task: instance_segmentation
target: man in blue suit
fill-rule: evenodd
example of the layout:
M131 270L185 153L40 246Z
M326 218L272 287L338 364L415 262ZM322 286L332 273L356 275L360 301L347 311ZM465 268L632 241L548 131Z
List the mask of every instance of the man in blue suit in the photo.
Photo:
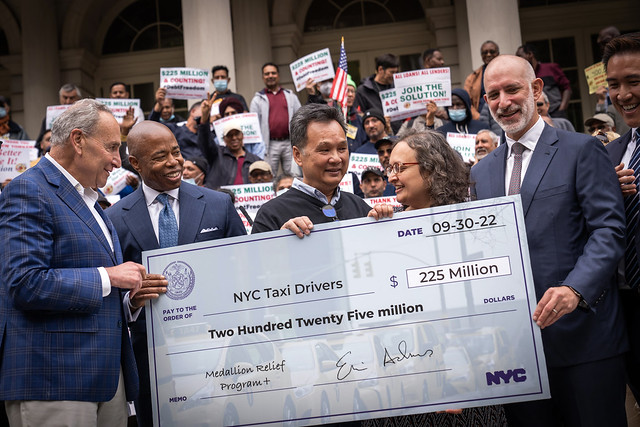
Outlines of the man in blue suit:
M640 33L632 33L613 38L605 47L603 59L606 68L611 102L625 122L631 129L619 138L608 144L606 148L618 173L627 214L627 246L624 259L620 266L619 284L623 311L631 348L627 356L627 367L628 383L637 401L640 401L640 276L638 253L640 253L640 232L638 212L639 195L637 194L640 172L640 133L640 86L638 82L640 74Z
M472 193L483 199L519 193L522 199L528 243L538 303L532 319L541 327L552 399L505 405L509 426L626 426L625 404L625 377L623 355L628 346L620 309L615 276L616 266L623 252L625 221L621 194L615 172L601 143L590 136L558 130L545 124L537 114L535 102L542 93L543 84L526 60L503 54L488 64L485 74L486 101L494 118L504 128L506 141L471 169Z
M127 426L127 401L137 397L138 378L123 309L121 289L129 289L133 296L141 286L145 271L141 265L131 262L122 263L119 239L110 221L96 202L98 195L94 189L104 186L112 169L121 165L119 156L120 136L119 125L107 107L93 100L86 99L76 103L57 119L52 128L51 150L38 164L13 180L0 195L0 294L0 400L4 400L11 425Z
M107 210L107 214L113 222L121 243L124 259L140 263L142 251L181 244L185 244L247 234L245 229L228 195L186 183L181 182L184 160L181 155L179 145L171 131L165 125L150 121L145 121L135 126L128 136L129 158L131 164L141 176L142 184L137 191L126 197ZM139 427L153 426L145 316L143 311L130 326L134 351L140 375L140 395L135 403ZM132 298L125 298L134 313L148 299L157 298L166 291L166 280L158 274L153 281L145 281L141 290ZM178 228L175 241L167 243L161 234L163 227L160 223L164 207L161 194L168 194L168 202Z

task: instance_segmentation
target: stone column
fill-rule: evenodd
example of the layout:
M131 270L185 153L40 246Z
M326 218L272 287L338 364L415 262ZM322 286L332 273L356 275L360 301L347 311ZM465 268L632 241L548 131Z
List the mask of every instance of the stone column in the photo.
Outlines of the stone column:
M213 65L224 65L229 68L231 79L231 90L235 90L235 65L230 3L229 0L182 0L182 9L184 44L185 66L211 70ZM212 92L213 86L209 85ZM189 101L191 105L195 101Z
M58 91L61 85L57 27L55 18L56 14L54 2L47 0L21 0L22 13L21 18L22 40L23 98L25 119L23 124L31 137L35 139L38 135L42 120L46 114L46 106L59 104Z
M476 69L483 64L480 53L481 44L487 40L492 40L498 44L501 54L514 54L521 44L521 33L520 20L517 2L510 0L495 0L488 2L482 2L475 0L464 0L466 4L467 25L468 39L470 43L472 69Z
M236 64L236 76L237 92L244 96L249 105L254 93L262 89L264 85L261 76L261 66L266 62L273 61L269 17L268 2L261 0L233 0L232 4L233 26L236 30L233 35Z

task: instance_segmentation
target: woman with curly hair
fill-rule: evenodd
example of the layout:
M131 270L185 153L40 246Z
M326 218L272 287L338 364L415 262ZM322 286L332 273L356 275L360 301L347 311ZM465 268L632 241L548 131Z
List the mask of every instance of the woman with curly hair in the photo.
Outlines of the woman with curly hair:
M440 133L433 131L417 132L411 131L395 144L390 156L390 166L386 169L389 180L396 188L397 199L404 207L405 211L459 203L468 199L469 189L469 170L458 153L452 149ZM420 414L362 421L362 427L419 427L506 426L507 422L501 406L486 406L457 410L449 410L445 412Z
M411 210L459 203L467 200L469 184L469 174L468 169L458 154L451 148L442 135L433 131L409 133L395 144L390 159L390 165L387 170L388 181L396 187L397 199L407 210Z

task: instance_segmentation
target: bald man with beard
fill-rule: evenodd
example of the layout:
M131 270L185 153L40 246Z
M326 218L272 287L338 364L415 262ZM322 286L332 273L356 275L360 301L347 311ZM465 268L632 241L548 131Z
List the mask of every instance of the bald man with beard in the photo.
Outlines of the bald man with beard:
M494 118L505 131L504 142L471 169L472 195L485 199L513 194L521 195L537 301L532 321L541 329L552 399L504 405L510 426L626 426L625 405L625 374L623 354L629 350L620 308L616 278L617 264L624 251L626 221L619 184L613 167L602 144L596 139L586 135L559 130L548 125L538 115L535 103L543 89L544 82L535 76L532 66L524 59L501 54L488 65L485 74L486 101Z

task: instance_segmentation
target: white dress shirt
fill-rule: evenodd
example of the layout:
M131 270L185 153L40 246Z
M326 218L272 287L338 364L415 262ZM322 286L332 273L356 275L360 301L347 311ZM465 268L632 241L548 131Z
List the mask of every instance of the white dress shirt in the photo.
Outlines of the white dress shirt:
M624 168L627 169L629 168L629 164L633 153L638 142L635 137L636 133L635 133L638 128L635 128L631 129L631 136L632 134L631 140L627 146L626 150L621 160L621 161L624 165Z
M510 181L514 163L514 155L512 149L513 143L518 142L520 143L527 149L522 152L522 166L520 178L522 183L538 141L544 129L545 123L541 117L539 117L536 123L517 141L516 141L505 135L509 151L505 171L505 194L508 194Z

